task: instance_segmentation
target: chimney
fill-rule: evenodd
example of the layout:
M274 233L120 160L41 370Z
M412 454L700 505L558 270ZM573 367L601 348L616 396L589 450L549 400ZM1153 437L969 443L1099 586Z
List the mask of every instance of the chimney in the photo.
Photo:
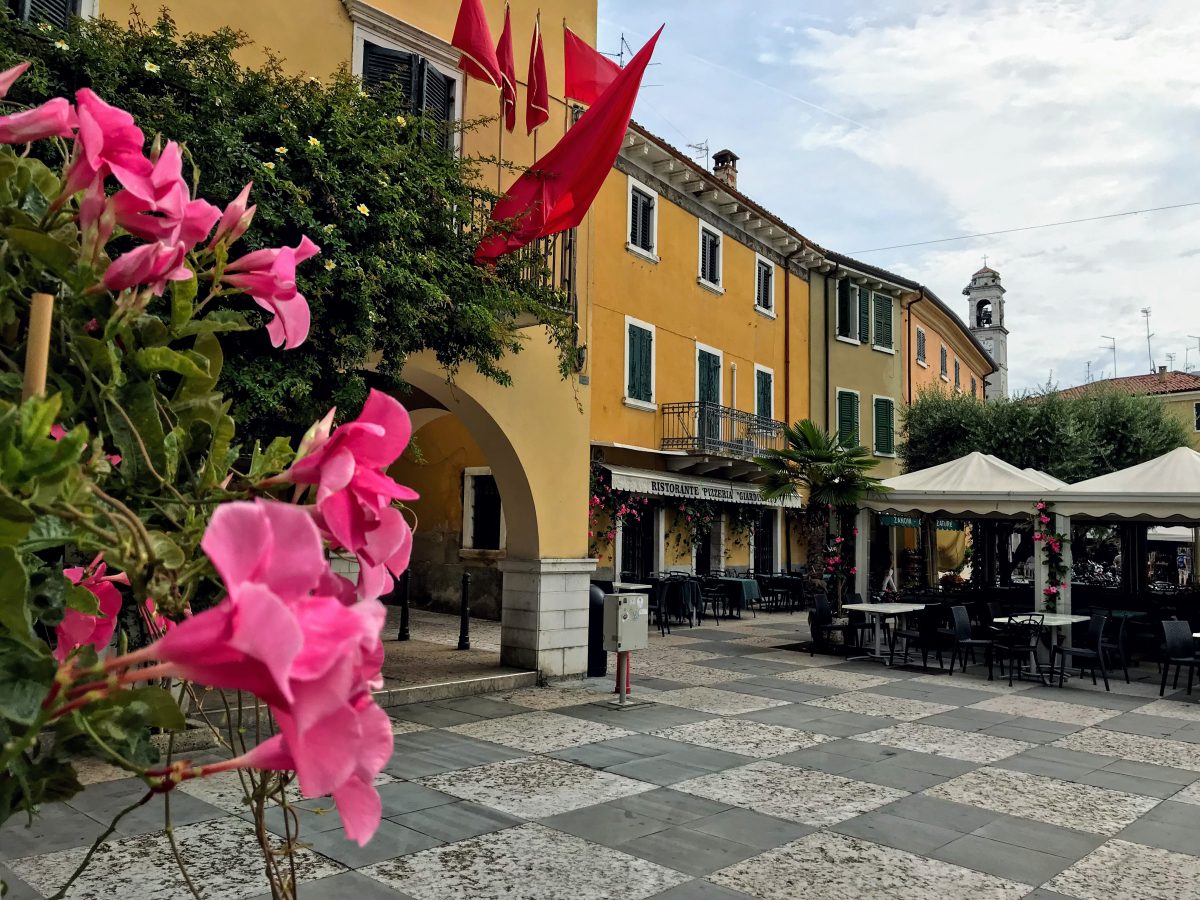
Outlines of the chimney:
M1159 365L1158 368L1158 375L1161 380L1166 380L1167 369L1167 365Z
M730 150L724 148L713 155L714 164L713 174L732 189L737 189L737 162L739 157Z

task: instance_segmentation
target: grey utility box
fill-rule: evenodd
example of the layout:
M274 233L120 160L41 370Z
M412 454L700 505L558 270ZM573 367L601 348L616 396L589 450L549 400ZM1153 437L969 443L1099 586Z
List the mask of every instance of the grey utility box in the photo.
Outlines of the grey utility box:
M604 619L603 628L604 650L622 652L647 648L648 638L648 595L631 593L606 595L604 599Z

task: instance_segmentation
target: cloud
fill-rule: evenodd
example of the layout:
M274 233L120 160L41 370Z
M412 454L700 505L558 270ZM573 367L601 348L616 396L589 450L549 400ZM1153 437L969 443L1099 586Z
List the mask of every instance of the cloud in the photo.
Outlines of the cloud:
M854 4L852 17L833 2L806 3L803 17L791 1L704 4L704 16L690 14L693 4L602 0L602 17L643 34L667 19L652 91L636 115L674 142L709 140L713 149L729 144L742 156L742 187L815 241L845 252L1200 200L1200 170L1193 158L1200 134L1200 69L1194 62L1200 39L1200 5L1182 0L1061 0L1031 4L1010 0L914 0L899 7L884 0ZM1101 333L1117 336L1121 375L1148 368L1141 307L1151 305L1156 363L1174 350L1182 367L1188 332L1200 334L1199 207L959 242L866 254L862 259L920 280L965 315L961 290L985 253L1005 278L1011 383L1018 388L1042 384L1051 368L1062 385L1083 381L1086 360L1111 370L1111 352L1100 350Z

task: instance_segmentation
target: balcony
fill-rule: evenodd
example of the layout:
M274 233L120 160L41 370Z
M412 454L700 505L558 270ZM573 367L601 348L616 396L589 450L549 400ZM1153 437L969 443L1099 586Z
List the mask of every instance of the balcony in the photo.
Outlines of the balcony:
M757 472L758 467L750 461L768 449L782 449L784 423L710 402L661 403L663 450L684 451L687 455L670 466L673 470L702 474L724 469L729 470L721 473L736 478Z

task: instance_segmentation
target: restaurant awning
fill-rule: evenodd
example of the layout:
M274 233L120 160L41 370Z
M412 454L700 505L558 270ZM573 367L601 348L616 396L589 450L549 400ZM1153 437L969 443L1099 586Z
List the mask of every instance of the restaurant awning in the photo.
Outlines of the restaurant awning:
M1051 498L1057 491L1056 480L1041 472L1023 470L988 454L974 452L950 462L883 480L887 493L875 495L863 503L866 508L888 513L939 513L978 517L1010 518L1030 514L1036 501Z
M797 494L779 501L768 501L761 496L759 486L750 482L746 482L693 477L672 473L607 464L603 467L611 472L613 489L653 496L660 496L684 500L701 500L739 504L797 508L802 507L802 499Z
M1200 522L1200 453L1183 446L1144 463L1060 488L1054 496L1055 512L1075 517L1093 519L1121 518L1154 521Z

